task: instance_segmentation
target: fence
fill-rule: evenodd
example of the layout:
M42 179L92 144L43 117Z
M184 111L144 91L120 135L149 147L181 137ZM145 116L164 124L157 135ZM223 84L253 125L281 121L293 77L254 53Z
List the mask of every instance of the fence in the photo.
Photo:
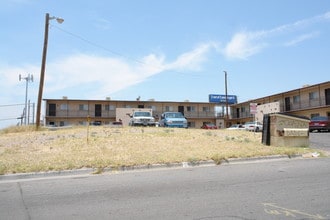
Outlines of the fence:
M34 124L35 115L34 110L35 112L35 103L29 103L31 102L27 103L27 112L25 109L25 104L16 104L0 105L0 128L2 128L13 125L25 125Z

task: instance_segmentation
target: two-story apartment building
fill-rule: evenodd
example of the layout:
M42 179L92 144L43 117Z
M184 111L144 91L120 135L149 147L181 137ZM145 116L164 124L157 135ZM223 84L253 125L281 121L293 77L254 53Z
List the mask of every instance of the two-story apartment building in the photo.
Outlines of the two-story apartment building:
M325 82L313 85L306 85L301 88L296 89L289 91L268 96L236 104L230 106L231 110L231 114L230 121L231 124L242 123L253 120L253 114L251 114L250 103L255 103L258 105L262 105L264 104L278 102L279 106L278 112L286 113L311 118L315 116L330 116L330 81Z
M227 121L223 111L218 112L217 109L224 109L225 104L221 103L205 102L194 102L186 101L182 102L149 100L145 101L139 100L128 101L120 100L112 100L108 98L104 100L86 100L68 99L66 96L61 99L44 99L46 108L43 120L46 126L84 125L90 122L105 125L118 121L116 114L116 108L149 108L153 110L153 115L157 120L163 112L172 111L182 112L188 121L188 126L192 128L199 128L205 123L213 123L222 128L231 124L242 124L248 121L254 120L254 115L251 114L250 103L255 103L260 106L269 103L279 103L279 107L278 112L286 113L311 118L315 116L330 116L330 81L325 82L313 85L307 85L300 88L236 104L229 105L230 115Z
M182 112L188 121L188 126L194 128L200 128L205 123L214 123L221 126L224 126L224 120L223 113L216 112L215 107L220 105L216 103L202 102L188 102L190 101L178 102L158 101L152 100L144 101L138 100L130 101L116 100L112 100L108 98L104 100L84 100L68 99L66 96L61 99L44 99L46 108L44 119L44 124L48 126L84 125L90 122L105 125L111 124L119 119L116 116L116 108L149 108L153 110L153 116L158 120L161 114L168 111L175 112L175 111Z

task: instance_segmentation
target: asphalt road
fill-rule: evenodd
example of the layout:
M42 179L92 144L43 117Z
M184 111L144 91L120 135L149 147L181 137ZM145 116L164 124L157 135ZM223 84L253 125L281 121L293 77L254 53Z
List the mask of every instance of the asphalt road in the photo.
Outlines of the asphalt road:
M330 155L330 132L312 132L309 134L310 146L312 148L319 149L326 152L329 157Z
M264 161L247 163L205 167L193 167L185 168L115 173L99 175L88 175L60 177L53 177L25 180L6 180L0 181L0 219L25 219L29 220L42 219L171 219L245 219L330 219L330 158L319 158L317 159L292 159Z

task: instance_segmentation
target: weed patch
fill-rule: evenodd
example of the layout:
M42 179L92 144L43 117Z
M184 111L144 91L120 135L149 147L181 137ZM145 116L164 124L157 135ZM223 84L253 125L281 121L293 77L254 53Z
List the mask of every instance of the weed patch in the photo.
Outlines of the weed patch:
M87 143L86 127L76 127L52 130L41 129L37 131L32 128L16 129L11 128L0 132L0 174L76 169L84 167L95 168L97 173L106 167L129 167L137 165L164 164L187 162L194 164L211 159L218 165L230 158L251 157L270 155L295 155L313 151L307 148L277 147L261 145L261 133L254 133L243 131L218 130L206 131L202 129L190 129L151 127L125 127L119 128L96 126L92 126L89 133L90 137Z

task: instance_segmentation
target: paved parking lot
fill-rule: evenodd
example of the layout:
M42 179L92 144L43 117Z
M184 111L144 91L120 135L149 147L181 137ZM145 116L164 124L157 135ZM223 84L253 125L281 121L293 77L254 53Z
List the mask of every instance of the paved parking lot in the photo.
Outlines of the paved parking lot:
M330 132L311 132L310 135L309 139L310 141L310 147L313 148L322 150L327 152L328 156L330 156Z

